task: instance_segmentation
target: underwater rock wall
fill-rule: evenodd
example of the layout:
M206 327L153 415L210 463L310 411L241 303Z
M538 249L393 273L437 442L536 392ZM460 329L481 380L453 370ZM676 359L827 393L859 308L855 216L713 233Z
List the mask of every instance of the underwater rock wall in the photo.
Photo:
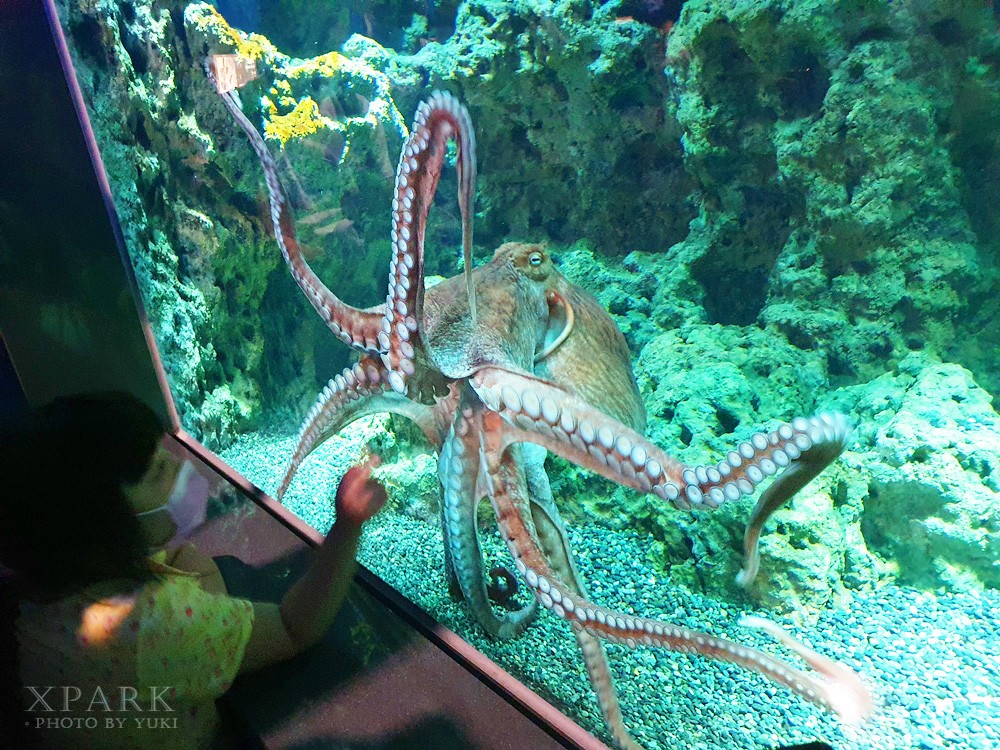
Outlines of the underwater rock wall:
M127 245L184 427L213 446L225 445L234 434L289 406L296 416L328 373L342 369L348 352L329 346L328 331L314 316L286 272L274 242L258 161L223 109L203 70L203 61L210 52L238 50L267 66L286 71L268 91L257 88L256 97L269 96L268 135L289 147L281 162L300 221L300 239L310 261L323 278L339 277L347 288L338 290L352 303L373 304L381 294L382 259L388 255L388 238L380 221L371 231L365 224L387 214L395 156L401 142L402 118L385 96L388 80L374 69L334 52L298 69L262 36L243 41L209 6L166 3L71 0L57 3L109 176ZM309 95L290 96L295 83L309 89ZM326 93L311 84L330 79ZM289 298L300 304L289 310Z
M845 494L865 498L860 527L869 549L888 564L891 574L901 583L932 591L980 592L985 587L1000 589L1000 420L989 395L975 383L970 372L954 364L936 361L919 354L906 356L897 369L860 388L845 389L845 393L860 397L850 405L859 420L859 448L846 464L841 479Z
M210 161L212 139L201 127L193 110L203 84L177 30L182 11L148 3L122 4L111 1L56 2L108 176L127 245L174 396L186 428L210 442L244 424L261 398L253 374L261 366L265 320L247 313L263 301L269 273L279 264L267 243L253 243L252 207L233 201L232 190ZM219 231L219 216L242 228L241 233Z
M995 216L976 187L997 184L967 159L971 152L995 166L999 145L988 103L998 103L999 39L992 11L975 2L709 2L687 1L667 47L670 105L681 126L685 168L695 180L699 214L686 241L668 251L679 255L701 289L706 322L726 324L707 334L717 345L702 347L704 365L684 361L685 371L717 369L731 358L734 325L744 346L769 348L779 360L764 369L778 389L746 388L759 397L750 409L733 410L725 376L714 395L694 394L707 419L692 415L679 426L691 435L728 433L734 412L741 423L836 403L861 422L852 451L837 469L824 475L776 519L778 532L763 540L764 597L778 591L783 607L812 610L845 586L871 585L890 572L911 583L976 588L996 579L987 542L997 514L979 497L997 498L990 468L972 473L916 470L908 455L887 455L887 433L871 428L885 418L831 392L839 384L877 393L885 378L906 392L904 371L954 367L935 360L956 358L995 391L999 374L995 362L998 276L996 234L983 232L984 216ZM731 572L735 524L717 530L714 518L702 524L706 534L687 536L695 570ZM901 441L911 453L936 456L930 463L950 463L967 438L941 439L932 448L921 429ZM930 417L911 415L912 400L901 396L893 419L905 424ZM671 395L680 406L692 385L678 382ZM639 357L640 380L646 363L671 361L670 350L661 357ZM945 388L930 399L952 407L951 391ZM690 339L694 329L682 325L675 337ZM966 372L962 382L985 397ZM752 367L742 366L736 381L752 375ZM932 355L914 361L911 349ZM679 532L663 523L667 539Z
M996 126L998 38L994 13L982 3L844 1L840 2L690 2L669 37L667 74L673 81L671 107L683 130L685 168L695 178L700 210L699 232L685 244L698 243L687 263L704 291L704 305L711 323L772 325L799 349L824 349L833 379L868 380L913 349L926 348L946 356L959 354L958 338L983 326L983 307L996 314L997 233L981 230L997 212L985 204L982 187L997 188L971 154L995 166L998 152ZM971 355L967 363L994 386L998 375L985 359Z
M979 428L975 462L962 452L971 439L960 435L927 443L921 429L894 443L934 465L973 462L979 471L915 470L907 455L888 456L885 431L872 428L887 415L871 413L857 393L879 393L887 380L905 393L908 375L925 368L929 383L944 382L930 374L951 367L978 397L929 390L922 417L911 414L912 400L899 396L894 421L928 420L935 407L994 411L973 377L997 391L998 247L995 231L983 231L997 213L983 202L996 189L999 38L993 13L976 2L703 2L688 0L666 46L667 109L677 120L696 215L686 239L654 257L638 252L625 258L634 278L650 274L660 282L642 304L607 298L624 269L580 273L575 280L593 284L639 355L635 367L650 416L649 435L693 463L725 450L738 426L836 405L860 421L852 451L776 517L777 532L762 539L762 580L755 595L773 606L808 613L849 588L873 585L890 575L919 586L974 590L995 580L996 483L983 446L1000 438L992 421ZM739 567L740 513L725 509L690 522L623 491L602 493L578 471L566 466L558 486L566 494L582 486L592 512L646 530L659 541L673 578L723 597L732 596L731 577Z
M762 541L761 600L808 615L844 592L892 577L921 587L997 587L998 427L988 394L1000 392L999 319L1000 38L993 13L980 2L856 0L687 0L676 24L658 27L628 15L626 3L473 0L458 6L453 28L429 28L415 15L399 52L358 34L316 58L295 60L261 36L237 33L207 4L62 0L59 4L152 323L186 428L212 445L287 413L296 421L321 385L346 362L347 352L322 325L285 271L273 239L259 165L204 76L202 62L209 53L236 52L256 59L261 77L240 92L249 117L262 124L290 192L302 246L318 274L351 304L373 305L383 298L393 169L410 115L429 87L448 88L468 103L476 128L479 158L476 228L478 258L505 240L547 240L567 276L596 293L627 337L649 414L649 435L667 450L694 464L720 453L763 421L839 407L860 421L852 450L777 517ZM732 598L746 504L691 520L556 460L552 486L568 519L637 528L655 539L652 553L677 582ZM428 229L429 273L453 275L460 235L453 171L446 168ZM414 466L403 450L398 487L433 494L431 464ZM433 498L411 503L426 517Z
M685 237L692 214L687 199L691 184L681 165L677 126L662 106L668 90L663 73L664 35L650 25L619 17L618 3L472 0L459 7L454 34L442 43L430 42L405 64L417 69L428 83L455 89L470 108L476 126L480 167L476 230L486 247L495 247L507 240L545 240L564 244L585 238L605 256L618 256L634 250L661 251Z

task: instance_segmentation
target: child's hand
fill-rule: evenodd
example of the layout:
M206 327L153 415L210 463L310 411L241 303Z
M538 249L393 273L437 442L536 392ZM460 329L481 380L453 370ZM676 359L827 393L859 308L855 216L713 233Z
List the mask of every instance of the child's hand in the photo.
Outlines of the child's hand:
M384 487L371 477L371 472L381 464L379 456L373 456L364 465L351 467L341 480L336 494L335 505L337 522L343 521L359 526L378 512L386 502L387 496Z

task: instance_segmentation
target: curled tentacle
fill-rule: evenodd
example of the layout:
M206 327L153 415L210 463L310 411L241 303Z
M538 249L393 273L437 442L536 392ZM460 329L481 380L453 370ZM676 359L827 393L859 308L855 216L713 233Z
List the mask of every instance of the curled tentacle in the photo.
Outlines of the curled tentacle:
M641 644L701 655L742 666L786 687L808 700L831 710L849 722L867 715L872 705L870 693L853 671L842 665L810 657L809 662L820 671L820 675L812 675L791 666L771 655L727 640L658 620L613 611L580 597L551 568L523 514L509 499L500 470L503 462L496 457L502 449L503 439L494 437L487 453L486 470L490 476L483 484L489 489L502 536L515 560L516 567L532 592L542 605L573 626L595 637L633 647ZM482 416L487 435L495 435L502 430L500 414L487 412ZM801 655L818 656L786 635L782 640Z
M316 402L310 409L300 429L296 449L276 492L276 498L280 501L303 460L318 446L352 422L364 416L384 412L397 413L415 422L434 445L439 445L438 431L432 407L414 402L393 392L388 386L385 371L379 360L373 357L367 357L329 381Z
M440 176L448 140L455 139L458 148L459 202L462 214L466 283L471 313L475 318L475 291L472 281L472 233L471 214L475 175L475 145L471 122L465 107L447 92L436 92L419 105L411 133L404 146L397 169L393 203L391 236L393 249L385 311L378 338L390 385L397 393L406 394L406 381L415 372L415 358L423 312L424 278L423 263L426 220Z
M220 91L220 97L225 107L248 138L263 168L268 193L275 240L293 277L311 304L333 333L344 342L356 349L373 354L379 351L378 335L382 327L384 312L381 308L364 310L345 304L317 277L304 258L297 242L289 204L279 180L276 163L260 134L243 113L232 91ZM211 65L206 65L206 71L215 86L215 80Z
M736 583L745 588L751 584L759 569L758 545L763 525L771 515L816 476L841 453L850 436L851 428L845 416L834 413L825 413L809 420L798 418L789 425L782 425L768 435L768 448L759 451L755 449L760 443L756 435L751 438L751 447L755 448L754 464L748 464L748 473L755 466L763 473L770 473L772 466L783 467L787 458L789 465L762 494L752 512L744 537L744 568L737 574ZM778 447L780 441L790 434L791 438L784 448ZM746 456L742 443L738 454L741 459ZM731 466L735 457L731 453L726 460ZM794 457L796 449L801 452L799 458ZM773 441L776 434L779 441Z
M507 444L525 441L536 443L611 480L646 493L651 492L680 509L713 508L751 493L767 478L787 468L763 496L751 516L745 539L745 561L740 583L748 585L758 567L760 530L768 517L840 454L851 429L846 418L838 414L826 414L808 419L798 418L771 431L756 433L716 465L688 467L670 457L642 435L553 384L526 373L490 367L479 370L470 381L483 402L504 418Z
M489 579L487 585L487 593L491 601L504 606L515 597L519 589L517 577L509 568L502 566L494 566L489 571Z
M445 543L451 568L462 593L477 620L490 636L499 639L509 639L521 633L535 616L538 607L534 599L521 609L498 616L490 604L483 567L476 520L476 509L482 494L479 479L481 458L479 416L473 408L466 405L456 413L455 423L442 447L439 460L439 476L443 491L442 512ZM526 498L521 495L524 512L528 512ZM520 486L525 484L521 473Z

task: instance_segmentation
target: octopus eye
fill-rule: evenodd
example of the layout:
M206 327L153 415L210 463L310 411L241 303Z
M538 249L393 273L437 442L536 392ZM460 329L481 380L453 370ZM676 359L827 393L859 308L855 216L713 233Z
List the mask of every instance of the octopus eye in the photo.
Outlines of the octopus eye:
M541 265L543 258L542 254L538 252L533 252L529 257L529 261L530 265L535 266Z

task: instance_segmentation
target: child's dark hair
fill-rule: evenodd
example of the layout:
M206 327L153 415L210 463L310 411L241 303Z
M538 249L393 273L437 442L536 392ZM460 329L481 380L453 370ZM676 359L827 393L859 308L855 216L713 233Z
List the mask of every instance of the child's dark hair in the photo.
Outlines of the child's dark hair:
M165 429L157 414L136 398L125 393L109 392L63 397L0 426L0 562L17 572L29 587L48 596L62 596L103 580L130 579L137 582L149 579L146 544L138 522L122 491L122 483L134 483L144 475Z

